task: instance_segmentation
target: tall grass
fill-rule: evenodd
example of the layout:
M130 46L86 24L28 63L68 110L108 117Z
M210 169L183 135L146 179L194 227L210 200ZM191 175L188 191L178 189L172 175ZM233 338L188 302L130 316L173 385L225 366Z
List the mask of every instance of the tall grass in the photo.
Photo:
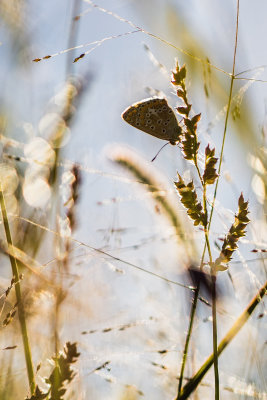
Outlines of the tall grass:
M1 330L1 354L0 399L134 399L265 398L263 346L263 299L266 293L265 240L259 232L267 228L263 212L266 208L266 142L255 131L254 114L245 97L250 84L257 81L257 72L266 70L253 65L243 72L237 70L243 10L239 0L235 2L235 33L232 38L231 72L220 66L216 53L211 61L200 39L193 33L193 22L186 25L181 13L169 2L158 4L160 12L152 18L150 1L142 5L133 1L135 13L130 19L114 5L103 5L87 0L74 2L67 23L55 8L47 19L52 38L47 30L43 45L47 50L32 51L34 20L31 5L27 10L23 2L1 2L0 11L4 23L3 42L10 50L8 61L21 78L32 67L33 82L19 88L21 79L17 79L18 94L3 90L0 123L2 154L0 169L0 201L2 218ZM126 125L119 117L123 109L149 96L166 97L177 118L178 134L153 162L149 162L161 142L158 135L152 138ZM242 159L250 148L250 163L254 171L252 185L255 195L249 190L249 176L236 177L236 165L245 161L232 157L242 149ZM152 62L154 74L143 72L144 66L135 61L134 46L140 43L141 37L151 43L145 46L144 59ZM137 150L113 143L122 138L141 148L146 156L140 156ZM103 70L97 70L90 62L98 51ZM79 34L88 18L91 24L82 43ZM175 59L172 75L163 64ZM52 42L61 37L64 28L65 45L59 41L53 49ZM31 90L36 94L35 102L27 105ZM142 94L144 84L158 87ZM166 32L160 29L166 16ZM241 131L244 139L236 144Z

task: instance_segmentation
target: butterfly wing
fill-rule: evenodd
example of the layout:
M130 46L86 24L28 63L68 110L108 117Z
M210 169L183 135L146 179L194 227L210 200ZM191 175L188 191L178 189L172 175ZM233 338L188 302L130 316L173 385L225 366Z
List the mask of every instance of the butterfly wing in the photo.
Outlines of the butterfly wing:
M134 127L143 131L153 136L161 139L170 141L170 143L175 144L179 139L182 132L175 115L173 111L169 106L165 98L149 98L136 103L125 110L122 114L122 118L128 123Z

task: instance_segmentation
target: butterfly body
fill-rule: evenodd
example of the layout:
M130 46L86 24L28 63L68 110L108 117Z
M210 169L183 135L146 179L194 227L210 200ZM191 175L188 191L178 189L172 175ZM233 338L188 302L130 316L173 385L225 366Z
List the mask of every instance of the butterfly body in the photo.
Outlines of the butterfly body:
M134 127L162 140L167 140L174 145L178 140L182 132L175 115L172 109L164 98L149 98L136 103L127 108L122 114L122 118L128 123Z

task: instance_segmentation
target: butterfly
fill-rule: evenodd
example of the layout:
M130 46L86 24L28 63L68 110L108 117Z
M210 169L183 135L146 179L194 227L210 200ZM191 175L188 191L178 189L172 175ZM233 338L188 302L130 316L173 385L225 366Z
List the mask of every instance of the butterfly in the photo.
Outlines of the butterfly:
M180 135L182 134L182 130L179 125L173 110L168 104L166 98L148 98L134 104L127 108L121 115L124 120L132 126L160 139L169 141L174 146L179 140Z

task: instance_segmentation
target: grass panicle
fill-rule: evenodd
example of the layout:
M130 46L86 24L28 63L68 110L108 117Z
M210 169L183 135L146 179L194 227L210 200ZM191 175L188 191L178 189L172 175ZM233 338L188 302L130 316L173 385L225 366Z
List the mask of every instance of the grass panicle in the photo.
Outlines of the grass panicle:
M178 182L175 182L175 185L178 191L181 198L182 203L186 209L188 216L194 221L194 225L201 225L206 226L207 220L206 214L203 211L202 204L198 200L197 194L195 190L194 184L192 179L187 185L184 181L182 177L178 173Z
M238 211L235 216L235 220L230 229L224 240L222 247L221 252L218 258L214 261L214 266L216 270L222 270L226 269L225 265L231 261L233 253L238 247L238 240L242 237L244 237L246 233L245 229L250 221L248 217L248 201L245 202L242 192L238 201Z
M82 181L81 174L80 170L79 169L76 165L74 165L71 170L72 180L71 178L70 187L70 193L69 198L65 204L67 209L66 215L69 221L69 225L72 232L74 230L77 224L75 212L75 208L77 205L79 198L79 193Z
M3 321L2 324L3 327L5 327L10 324L16 314L17 310L17 303L15 303L12 307L10 311L6 314L6 316Z
M178 97L181 99L184 104L177 107L177 112L182 116L185 127L182 134L180 139L184 156L188 160L192 160L196 163L197 154L200 144L197 139L197 125L201 117L201 114L194 115L191 119L189 116L191 110L192 104L189 103L187 96L187 92L185 83L186 73L186 66L184 65L180 68L177 60L175 69L172 74L172 84L178 88L176 92Z
M70 384L74 378L76 374L72 366L77 360L80 354L77 351L77 343L73 343L67 342L64 348L63 352L52 358L54 365L55 365L49 377L44 379L49 388L47 391L42 391L37 384L34 394L30 397L28 397L24 400L40 400L44 399L51 400L64 400L67 389L66 385Z
M203 176L203 181L205 185L212 185L218 177L215 166L217 162L218 158L214 157L215 153L215 148L211 150L208 144L205 150L205 168Z
M184 118L184 123L186 128L182 137L182 141L181 142L183 154L185 159L195 161L196 164L197 156L200 144L197 139L197 125L200 119L201 116L202 115L198 114L196 115L190 119L188 118Z

